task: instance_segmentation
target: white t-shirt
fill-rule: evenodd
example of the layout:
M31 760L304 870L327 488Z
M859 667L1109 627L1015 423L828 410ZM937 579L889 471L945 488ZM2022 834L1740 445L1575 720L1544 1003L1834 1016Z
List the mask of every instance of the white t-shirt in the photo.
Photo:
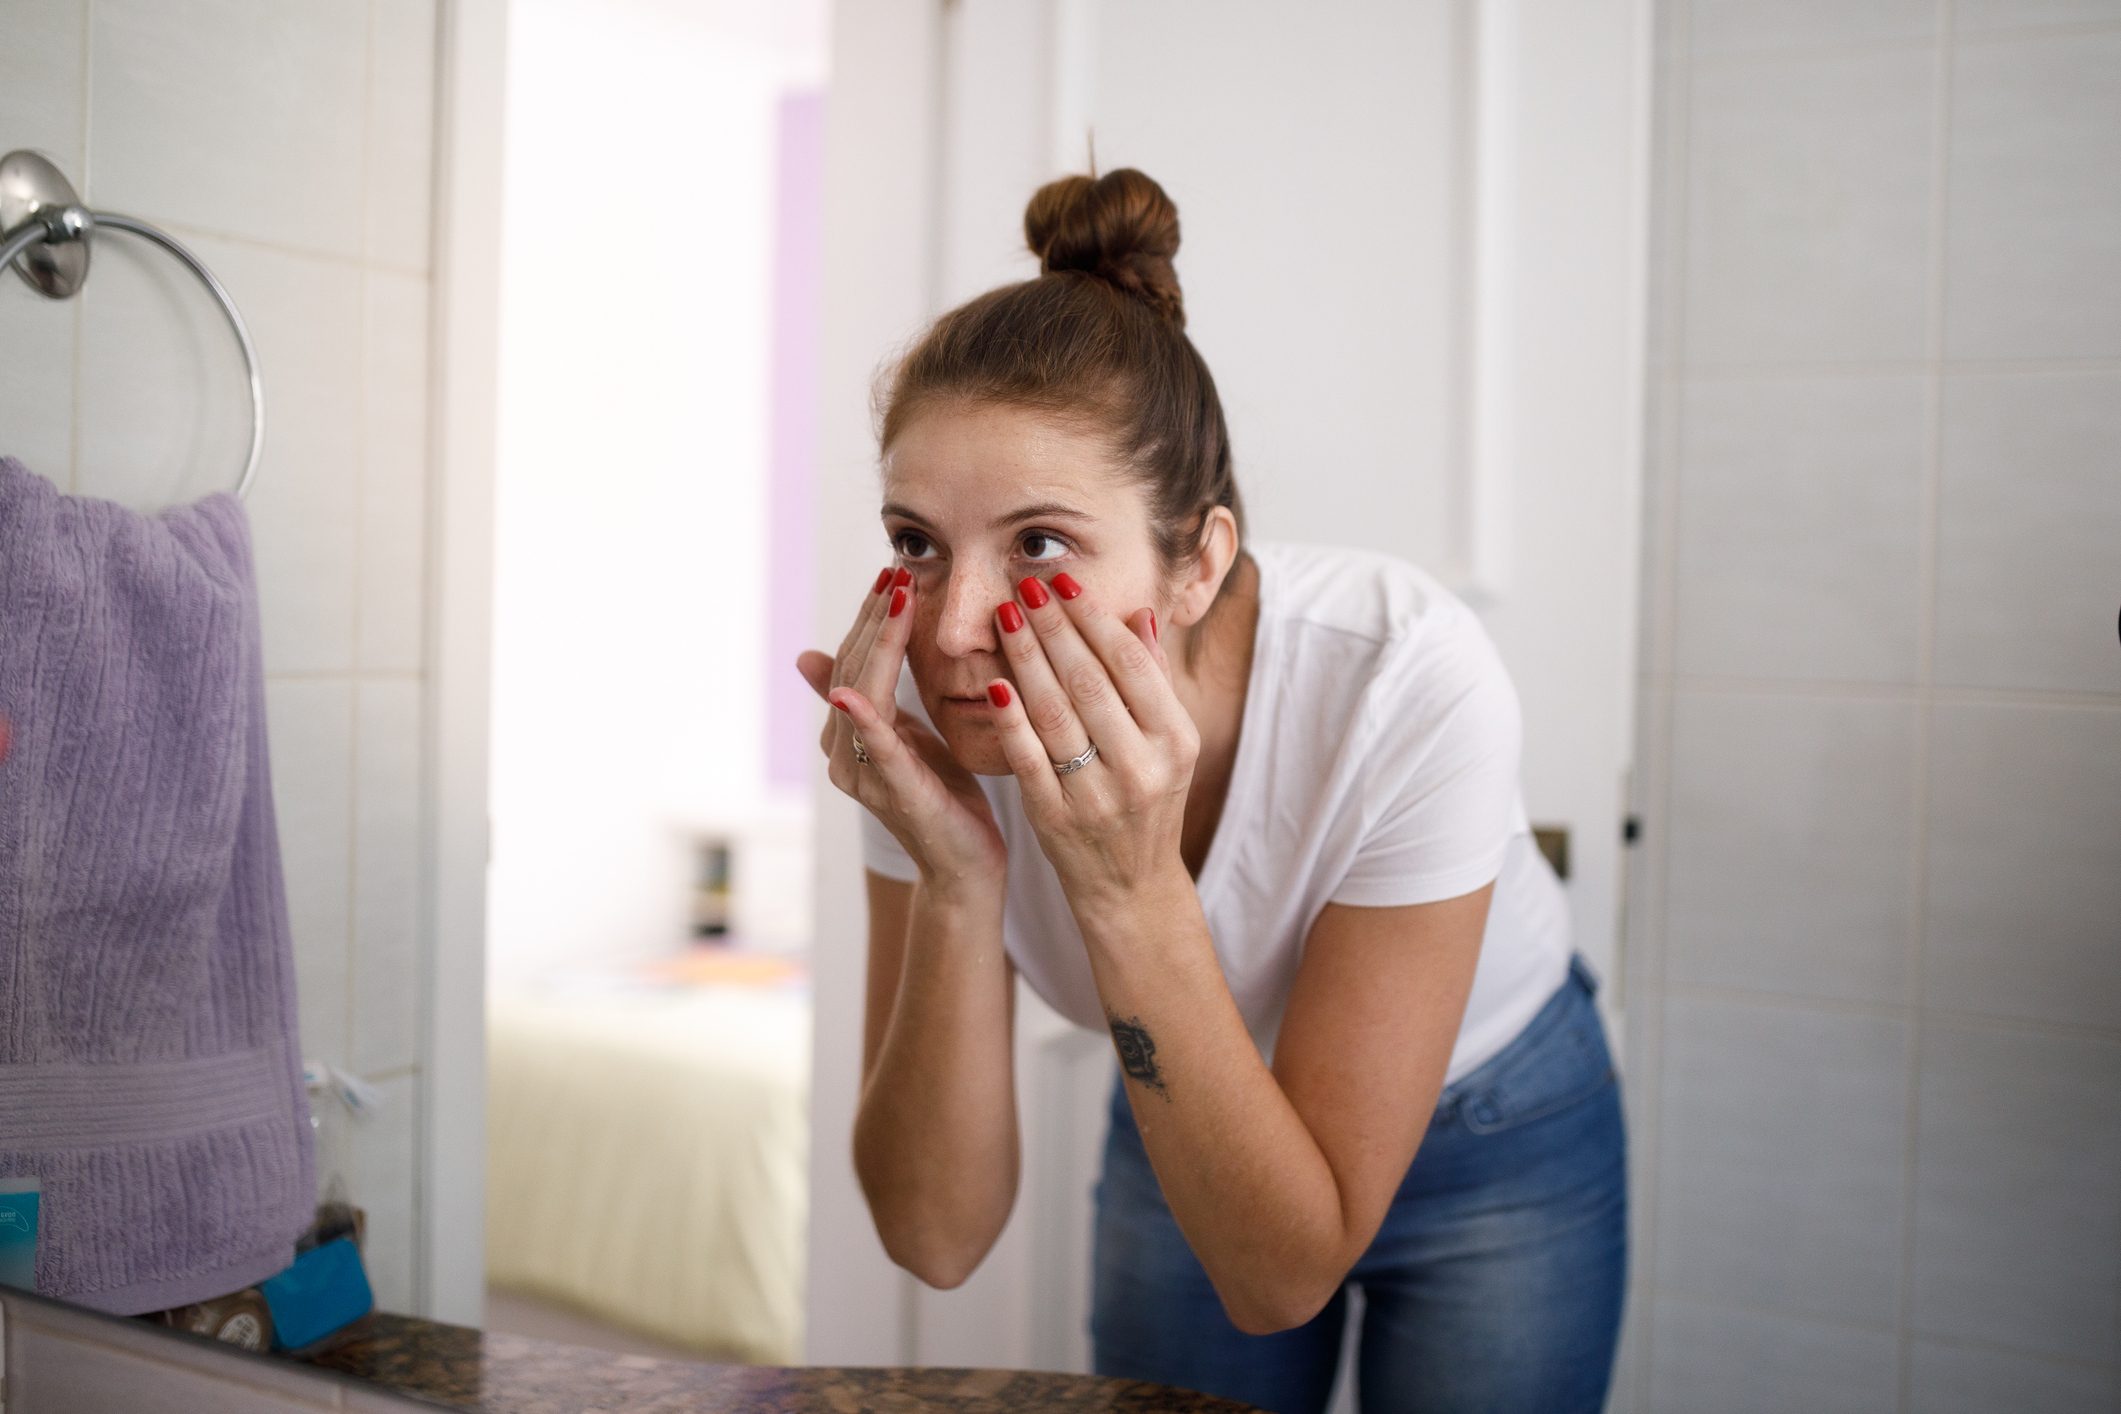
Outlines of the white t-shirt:
M1258 565L1260 612L1235 761L1216 833L1196 883L1216 955L1247 1027L1268 1062L1308 933L1326 902L1385 907L1453 898L1497 881L1476 973L1445 1081L1456 1080L1505 1046L1565 981L1572 947L1568 914L1559 883L1529 834L1520 778L1521 714L1514 686L1484 627L1466 605L1426 572L1394 556L1362 549L1253 540L1247 547ZM1083 942L1057 875L1038 844L1013 776L978 776L1009 852L1003 945L1030 987L1056 1011L1088 1029L1108 1029ZM880 820L860 810L864 863L879 874L911 882L918 869ZM907 669L897 688L897 706L933 728Z

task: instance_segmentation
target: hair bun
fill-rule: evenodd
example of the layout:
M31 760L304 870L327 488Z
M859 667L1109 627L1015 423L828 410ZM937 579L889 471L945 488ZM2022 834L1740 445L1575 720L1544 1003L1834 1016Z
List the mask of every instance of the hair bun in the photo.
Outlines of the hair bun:
M1034 193L1023 218L1027 243L1040 260L1042 274L1076 271L1094 275L1141 299L1182 329L1184 322L1182 295L1173 262L1180 240L1177 208L1159 184L1137 169L1123 167L1096 177L1073 175L1047 183Z

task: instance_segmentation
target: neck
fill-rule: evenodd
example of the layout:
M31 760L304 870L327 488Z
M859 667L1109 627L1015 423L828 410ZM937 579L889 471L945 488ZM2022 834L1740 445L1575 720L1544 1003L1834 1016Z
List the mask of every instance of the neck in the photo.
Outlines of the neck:
M1241 555L1229 572L1228 601L1190 633L1211 629L1210 636L1195 650L1189 641L1173 644L1174 690L1200 733L1200 748L1195 779L1217 779L1226 768L1239 729L1255 641L1258 615L1257 575L1249 556ZM1183 662L1190 649L1197 660L1190 671Z

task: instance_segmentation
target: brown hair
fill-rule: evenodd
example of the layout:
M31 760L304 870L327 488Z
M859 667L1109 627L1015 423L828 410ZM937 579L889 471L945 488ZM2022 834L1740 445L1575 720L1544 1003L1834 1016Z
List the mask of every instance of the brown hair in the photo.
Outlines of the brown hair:
M1166 574L1175 574L1200 553L1208 509L1219 504L1233 511L1242 554L1245 528L1224 415L1210 371L1184 331L1184 305L1172 262L1180 242L1176 206L1154 179L1126 167L1097 176L1072 175L1045 184L1033 196L1024 214L1025 239L1042 264L1040 276L987 291L939 317L893 366L877 395L877 436L884 452L921 409L958 400L1007 404L1077 421L1101 432L1118 461L1147 489L1153 541ZM1235 574L1224 578L1209 616L1219 612ZM1188 668L1204 636L1189 635Z

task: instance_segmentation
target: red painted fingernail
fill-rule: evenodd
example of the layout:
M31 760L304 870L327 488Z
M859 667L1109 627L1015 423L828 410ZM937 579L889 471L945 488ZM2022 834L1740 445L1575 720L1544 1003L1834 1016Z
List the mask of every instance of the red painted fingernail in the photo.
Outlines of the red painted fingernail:
M1012 633L1019 631L1023 626L1022 614L1014 602L1005 601L998 606L999 619L1005 632Z
M1051 581L1054 589L1066 600L1071 600L1082 594L1082 588L1066 571L1055 575Z
M872 590L873 594L881 593L890 581L893 574L893 567L887 566L879 573Z
M1017 588L1026 605L1034 609L1043 607L1049 600L1044 586L1034 577L1026 577L1018 582Z
M833 707L851 716L851 710L842 699L835 696L828 699Z
M907 599L907 594L905 588L893 588L888 617L898 617L904 607Z
M1149 620L1153 639L1160 639L1160 632L1158 628L1156 617L1152 608Z
M989 685L988 690L988 696L993 705L998 708L1004 708L1009 705L1011 698L1009 690L1006 684L997 682Z
M910 569L902 566L897 569L892 581L894 585L902 587L910 583L911 577Z

